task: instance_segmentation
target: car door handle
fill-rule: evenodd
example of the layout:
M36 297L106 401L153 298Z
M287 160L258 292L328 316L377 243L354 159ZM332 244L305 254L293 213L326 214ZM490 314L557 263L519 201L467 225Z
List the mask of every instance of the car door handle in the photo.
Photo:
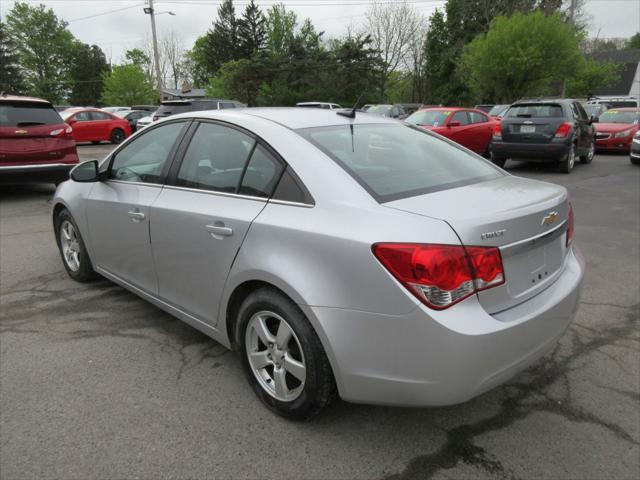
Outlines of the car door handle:
M223 223L222 225L206 225L207 230L214 238L221 239L222 237L229 236L233 235L233 229L229 227L225 227Z
M145 219L146 217L144 213L143 212L135 211L130 211L129 210L128 215L131 219L133 222L138 223Z

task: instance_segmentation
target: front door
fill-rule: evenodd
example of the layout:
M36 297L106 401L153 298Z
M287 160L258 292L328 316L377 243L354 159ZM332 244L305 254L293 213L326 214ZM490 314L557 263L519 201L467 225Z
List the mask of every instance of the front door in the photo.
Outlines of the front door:
M72 116L67 122L72 126L73 132L73 137L76 142L84 142L91 141L92 137L92 126L91 115L89 111L80 111Z
M257 145L253 137L236 129L214 123L202 122L194 133L180 165L169 182L153 205L151 212L151 238L159 285L159 296L164 300L210 325L216 325L219 301L231 266L252 222L262 210L282 171L282 165L262 147Z
M96 266L150 293L157 294L157 282L151 249L149 228L150 216L150 208L161 192L164 178L175 144L182 135L186 122L182 121L161 125L156 128L150 129L116 152L111 160L107 179L96 184L90 193L87 204L87 216L94 255L93 260Z

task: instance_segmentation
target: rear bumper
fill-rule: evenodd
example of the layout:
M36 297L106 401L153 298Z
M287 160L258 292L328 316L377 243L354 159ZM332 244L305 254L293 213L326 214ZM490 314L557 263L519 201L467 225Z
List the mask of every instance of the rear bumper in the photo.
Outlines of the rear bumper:
M68 179L69 171L79 163L48 163L46 164L18 165L6 166L0 166L0 184L24 183L41 182L58 182Z
M352 402L406 406L429 406L454 404L466 401L504 382L551 350L572 320L578 307L585 263L580 253L572 248L564 271L552 286L524 303L495 315L489 315L480 305L476 297L471 297L449 310L434 312L422 306L403 316L382 315L368 312L319 307L300 306L308 315L313 316L320 328L319 334L332 364L341 397Z
M509 158L518 159L524 159L532 161L545 162L556 162L563 159L567 154L570 147L570 143L553 142L544 144L519 143L499 141L494 140L491 144L491 150L495 158L500 159L505 159Z

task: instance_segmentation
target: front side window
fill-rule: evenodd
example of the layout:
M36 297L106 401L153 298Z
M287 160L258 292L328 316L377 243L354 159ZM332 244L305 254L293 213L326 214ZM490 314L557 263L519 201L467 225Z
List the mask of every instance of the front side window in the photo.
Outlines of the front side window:
M211 123L201 123L192 138L177 175L176 184L184 187L231 193L236 193L246 162L253 149L255 140L247 135L235 129Z
M109 178L126 181L150 183L160 183L163 170L174 144L179 137L186 122L173 122L145 131L117 152L112 162L109 174Z
M380 203L498 178L504 174L487 162L436 136L415 127L404 125L355 124L352 129L347 125L303 129L296 131L328 155L353 177Z
M488 117L485 115L478 112L468 112L469 115L471 120L471 123L483 123L488 121Z
M71 119L74 120L82 122L83 121L91 121L91 113L87 111L81 111L72 116Z

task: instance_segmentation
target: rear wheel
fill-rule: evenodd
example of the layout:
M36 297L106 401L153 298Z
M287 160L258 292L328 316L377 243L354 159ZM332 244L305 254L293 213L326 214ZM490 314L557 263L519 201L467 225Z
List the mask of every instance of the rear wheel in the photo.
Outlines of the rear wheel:
M79 282L87 282L93 280L99 275L94 271L84 243L79 230L74 220L68 210L64 209L57 214L54 222L57 242L64 266L67 272L71 278Z
M117 128L112 131L111 135L111 139L112 143L117 144L121 143L125 138L125 134L123 130L118 128Z
M571 172L575 164L576 158L576 148L574 143L572 143L568 152L563 160L559 162L558 167L558 171L562 173L566 173L567 174Z
M585 155L581 155L580 158L581 163L587 164L591 163L595 155L595 139L592 139L588 150Z
M331 368L319 338L304 315L297 306L276 289L264 288L251 293L245 300L239 310L237 337L240 348L245 374L254 391L267 408L284 417L300 420L316 414L329 404L335 393L335 384Z

